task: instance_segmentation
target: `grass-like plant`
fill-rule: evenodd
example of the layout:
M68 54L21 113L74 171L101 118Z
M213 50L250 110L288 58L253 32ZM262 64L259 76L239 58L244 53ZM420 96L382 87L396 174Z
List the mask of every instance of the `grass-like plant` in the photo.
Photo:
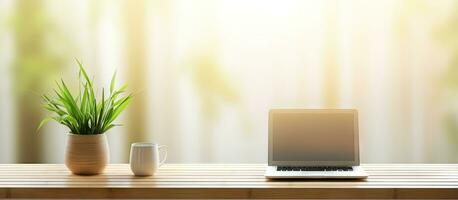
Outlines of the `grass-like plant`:
M54 96L43 95L44 104L44 108L50 112L51 114L42 120L37 129L39 129L50 120L54 120L61 124L67 126L72 134L89 135L102 134L114 127L119 125L114 123L114 121L128 105L133 98L133 94L124 95L127 85L124 85L118 89L115 89L115 85L116 71L111 79L109 96L105 97L105 91L103 87L101 96L98 101L94 89L93 81L90 80L83 66L79 60L76 60L79 66L79 90L76 96L72 94L63 80L59 82L56 81L57 89L54 89Z

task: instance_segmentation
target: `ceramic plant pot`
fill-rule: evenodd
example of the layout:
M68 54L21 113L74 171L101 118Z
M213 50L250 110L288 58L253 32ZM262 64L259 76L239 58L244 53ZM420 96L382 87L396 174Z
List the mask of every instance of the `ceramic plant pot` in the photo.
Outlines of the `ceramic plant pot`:
M67 139L67 143L65 155L65 164L69 170L73 173L77 175L94 175L102 173L104 169L109 162L109 150L106 135L104 134L90 135L86 135L68 134Z

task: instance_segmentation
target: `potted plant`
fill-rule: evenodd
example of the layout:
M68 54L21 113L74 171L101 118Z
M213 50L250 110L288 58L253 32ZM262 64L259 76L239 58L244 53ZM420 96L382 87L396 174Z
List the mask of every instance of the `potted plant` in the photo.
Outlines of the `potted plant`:
M130 102L132 98L132 94L124 95L127 86L125 85L115 90L115 84L116 72L112 77L108 96L106 97L104 87L101 91L101 96L97 98L93 83L89 78L81 62L76 60L79 66L79 87L77 95L72 94L63 80L56 82L58 88L54 90L54 96L43 95L44 103L44 108L50 112L49 116L42 120L38 127L39 130L44 124L50 120L54 120L70 129L67 138L67 143L65 155L65 164L72 173L79 175L93 175L101 173L109 161L109 150L105 132L118 125L113 123Z

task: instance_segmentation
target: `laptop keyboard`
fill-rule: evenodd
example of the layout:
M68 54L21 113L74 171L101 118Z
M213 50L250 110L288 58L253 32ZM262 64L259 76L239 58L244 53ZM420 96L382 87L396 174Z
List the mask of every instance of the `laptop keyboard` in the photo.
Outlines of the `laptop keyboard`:
M337 167L333 166L325 167L294 167L282 166L278 166L277 169L277 171L353 171L353 168L351 167Z

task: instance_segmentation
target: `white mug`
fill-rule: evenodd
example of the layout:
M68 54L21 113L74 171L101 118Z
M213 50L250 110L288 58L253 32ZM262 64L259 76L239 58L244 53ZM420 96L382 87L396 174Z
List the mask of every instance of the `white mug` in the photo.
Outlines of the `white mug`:
M149 176L154 174L158 169L166 160L167 156L166 146L150 143L134 143L131 145L130 160L130 167L133 173L137 176ZM159 155L159 151L164 152L164 158L160 161Z

